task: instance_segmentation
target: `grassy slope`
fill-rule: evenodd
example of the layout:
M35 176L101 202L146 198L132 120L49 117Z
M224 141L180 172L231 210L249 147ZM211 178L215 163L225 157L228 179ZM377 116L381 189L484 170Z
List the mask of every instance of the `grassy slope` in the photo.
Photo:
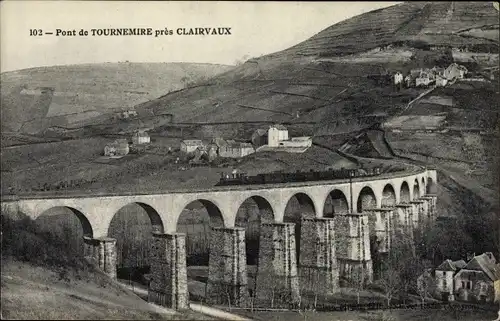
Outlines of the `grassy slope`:
M203 316L193 312L177 313L172 310L164 309L148 304L130 291L103 276L98 272L94 275L82 275L70 270L65 278L61 278L59 273L47 268L18 261L4 259L1 276L2 290L1 302L2 310L2 317L8 319L123 319L146 320L178 320L195 318L199 320L206 320Z
M228 70L231 66L208 64L170 63L104 63L34 68L2 73L1 77L2 87L2 131L20 131L28 133L37 132L51 125L67 126L69 124L81 124L85 121L115 109L131 108L136 104L153 99L167 92L182 88L186 79L191 82L212 77L218 73ZM45 88L45 93L35 94L36 89Z

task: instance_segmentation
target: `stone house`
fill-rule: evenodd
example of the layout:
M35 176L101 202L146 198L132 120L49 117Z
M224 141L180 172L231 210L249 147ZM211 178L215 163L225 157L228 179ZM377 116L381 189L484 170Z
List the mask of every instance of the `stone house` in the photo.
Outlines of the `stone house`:
M135 145L146 144L150 143L150 137L146 131L137 131L132 137L132 143Z
M394 85L398 85L402 84L403 80L403 74L399 71L395 73L393 78L394 82Z
M445 77L443 77L440 75L436 75L436 78L435 83L437 87L445 87L448 81Z
M454 261L447 259L435 269L434 275L435 277L435 296L440 299L446 301L454 301L454 277L456 273L466 265L466 263L464 260Z
M104 155L106 156L115 157L119 157L127 155L129 152L129 145L127 140L125 139L118 139L113 142L105 146L104 151Z
M457 63L453 63L445 69L443 73L443 76L449 80L458 79L463 79L465 75L468 71L467 68L461 65L455 64Z
M202 141L193 139L194 140L185 140L181 141L180 147L180 151L184 153L191 153L195 152L198 147L205 147Z
M251 137L251 141L254 147L257 148L264 145L267 145L267 140L268 142L267 135L267 131L264 129L258 129L256 130L255 130Z
M220 157L229 158L240 158L246 156L255 152L254 147L249 143L237 142L233 140L228 140L224 143L220 143L218 147L218 153Z
M491 252L487 252L473 257L454 277L454 284L455 296L457 300L483 302L493 302L495 298L495 294L494 283L500 279L500 266L496 262L495 258Z
M432 74L428 72L424 71L422 71L419 76L415 79L415 84L417 87L422 86L427 86L433 82L434 78Z
M268 146L273 147L279 146L279 142L288 140L289 139L288 135L288 131L286 127L282 125L272 125L268 130Z
M206 146L208 147L206 148L209 161L212 161L218 157L218 152L219 148L217 144L213 142L212 142Z

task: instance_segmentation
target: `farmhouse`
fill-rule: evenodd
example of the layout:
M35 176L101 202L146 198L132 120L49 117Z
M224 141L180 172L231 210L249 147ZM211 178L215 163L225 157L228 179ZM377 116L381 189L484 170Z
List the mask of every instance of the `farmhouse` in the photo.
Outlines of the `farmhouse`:
M199 147L204 147L204 145L202 141L200 140L183 140L180 145L180 151L184 153L193 153Z
M127 155L129 152L129 145L127 140L125 139L119 139L105 146L104 150L104 154L105 156L116 157L121 157Z
M218 149L218 153L220 157L231 158L240 158L250 154L254 153L255 151L254 147L249 143L237 142L233 140L228 140L223 143L221 141Z
M444 70L443 75L443 76L449 80L458 79L463 79L465 75L468 71L467 68L461 65L455 64L457 63L452 63L449 67Z
M143 144L147 144L150 143L150 137L147 132L143 131L137 131L132 137L132 143L135 145Z
M434 77L433 76L431 73L424 71L422 71L419 76L415 79L415 84L417 87L422 86L427 86L432 83Z
M436 75L435 85L438 87L445 87L448 81L445 77L438 75Z
M491 252L487 252L480 255L476 256L471 260L454 276L455 290L455 294L458 300L468 301L489 302L493 302L495 297L494 282L500 279L500 267L496 264L496 260Z
M251 141L254 147L257 148L259 147L267 144L267 131L264 129L259 129L255 130L251 137Z
M442 264L437 267L435 271L436 290L436 296L440 298L445 301L454 301L454 275L462 268L466 265L466 261L462 260L452 262L451 260L447 259Z
M500 266L491 252L487 252L480 255L475 256L467 263L462 260L456 261L446 260L433 271L428 269L417 279L417 286L420 293L428 293L438 299L446 301L460 300L461 301L484 302L493 302L495 299L495 286L499 286L498 283L500 279Z

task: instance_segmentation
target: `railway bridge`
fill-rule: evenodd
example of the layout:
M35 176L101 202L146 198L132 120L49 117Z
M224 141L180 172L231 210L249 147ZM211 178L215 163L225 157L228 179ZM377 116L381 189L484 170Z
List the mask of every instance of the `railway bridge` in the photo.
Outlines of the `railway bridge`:
M23 196L13 201L2 201L2 213L20 213L34 219L57 207L69 208L79 219L84 230L85 256L95 261L98 266L112 277L116 277L116 240L107 236L114 215L123 207L133 203L138 204L147 212L153 226L151 257L151 279L149 289L149 300L172 308L186 308L188 303L187 274L185 244L185 235L177 232L178 217L188 204L198 201L204 205L213 223L210 238L209 274L207 286L208 298L215 303L225 303L229 300L232 305L245 305L249 297L245 247L245 229L236 225L236 217L238 210L246 200L251 199L257 204L261 221L256 291L252 294L257 300L279 290L281 302L297 302L300 298L301 289L313 291L321 286L322 293L337 292L340 280L355 282L370 282L374 279L370 247L375 239L379 252L387 253L398 238L411 237L414 229L434 221L436 214L436 170L421 168L369 177L354 177L347 179L276 184L224 186L201 190L179 190L156 194L104 195ZM299 229L285 217L285 208L294 196L302 208ZM296 241L301 243L296 250Z

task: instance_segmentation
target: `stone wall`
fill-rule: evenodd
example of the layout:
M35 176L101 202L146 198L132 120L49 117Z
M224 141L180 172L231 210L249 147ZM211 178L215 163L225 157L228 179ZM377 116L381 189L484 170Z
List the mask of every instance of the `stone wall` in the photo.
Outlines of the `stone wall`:
M167 234L153 233L153 238L150 255L151 277L148 293L148 301L170 308L177 309L188 309L187 267L186 264L185 235L181 233Z
M233 306L243 306L249 302L245 242L245 228L212 228L210 246L209 269L209 274L207 288L207 299L212 303Z

